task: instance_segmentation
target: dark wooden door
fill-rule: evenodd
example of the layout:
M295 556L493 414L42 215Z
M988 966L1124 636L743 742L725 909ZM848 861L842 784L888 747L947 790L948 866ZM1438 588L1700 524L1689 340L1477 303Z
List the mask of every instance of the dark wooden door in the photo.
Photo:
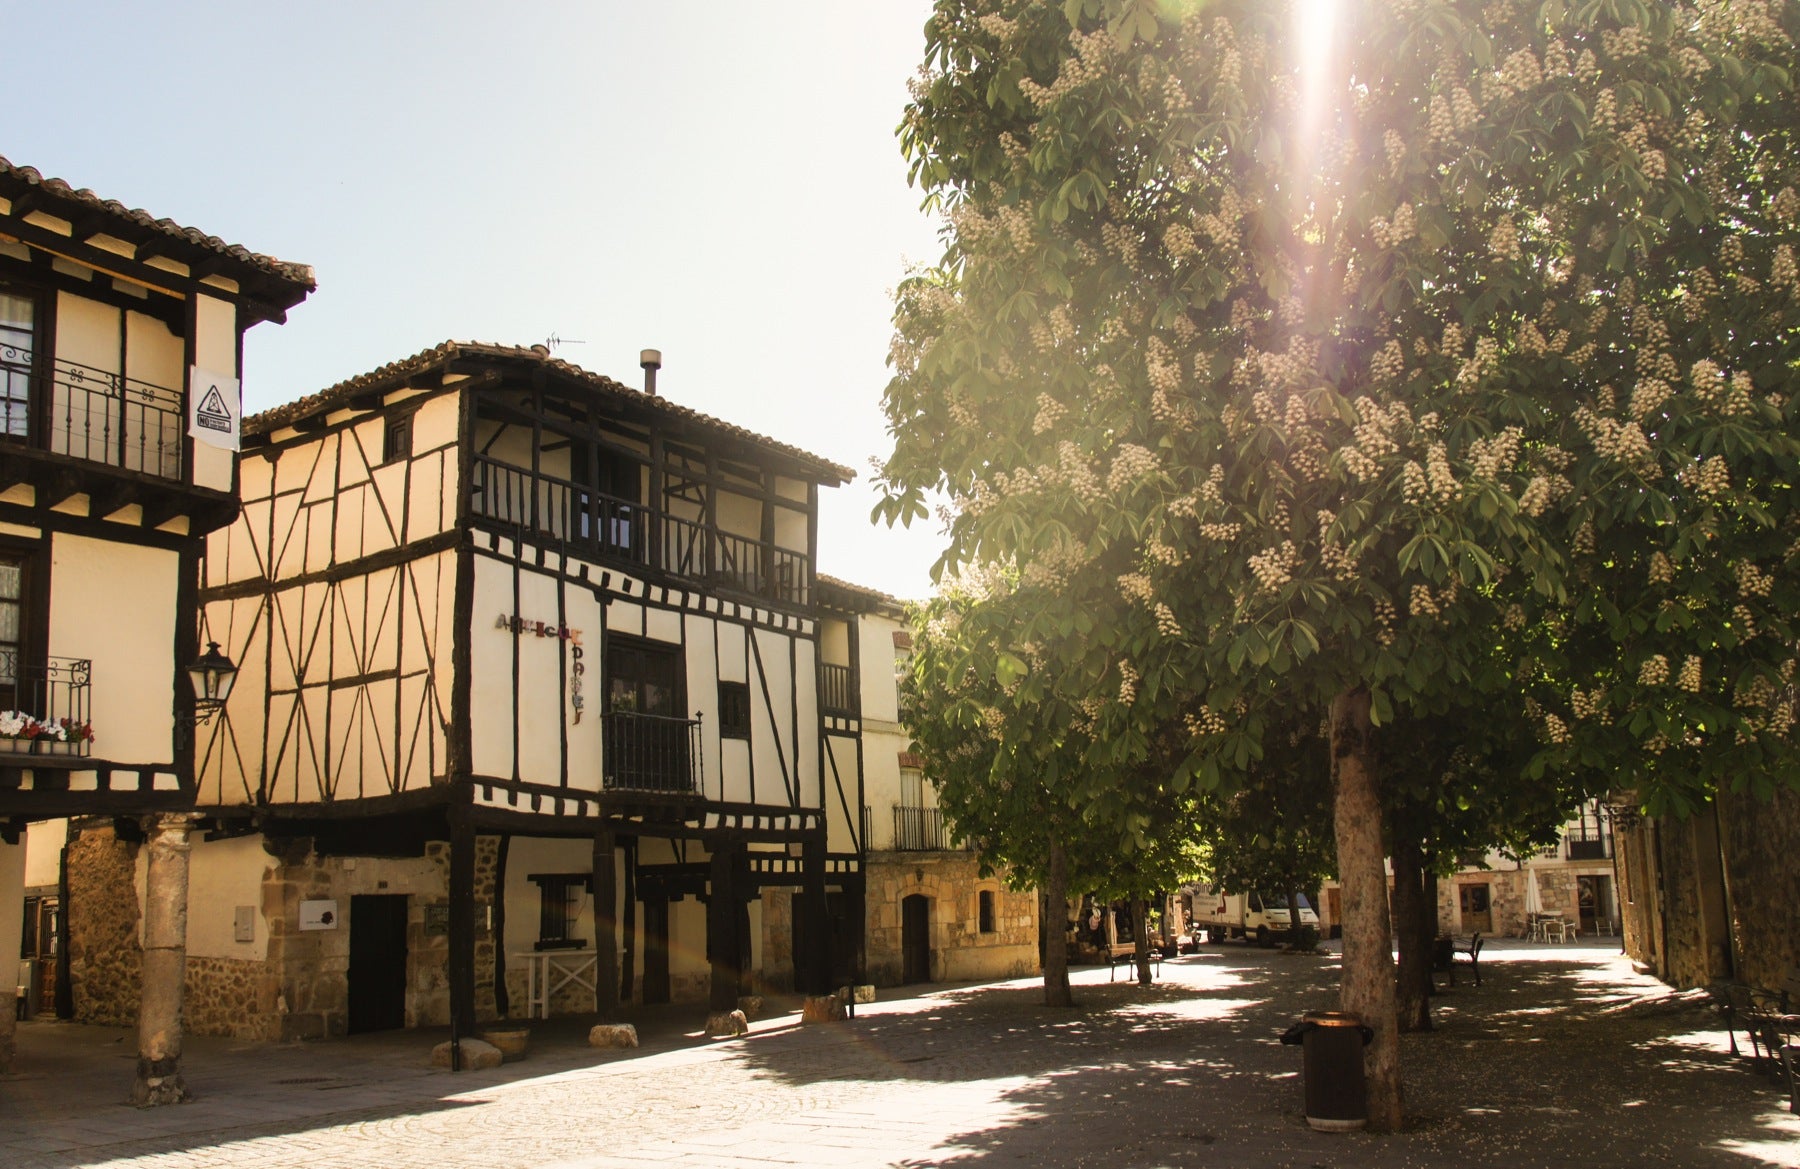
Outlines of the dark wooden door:
M916 894L905 897L902 902L902 978L904 983L931 982L930 923L930 899Z
M357 1033L404 1028L405 1022L408 897L404 894L353 895L351 899L348 981L348 1032Z

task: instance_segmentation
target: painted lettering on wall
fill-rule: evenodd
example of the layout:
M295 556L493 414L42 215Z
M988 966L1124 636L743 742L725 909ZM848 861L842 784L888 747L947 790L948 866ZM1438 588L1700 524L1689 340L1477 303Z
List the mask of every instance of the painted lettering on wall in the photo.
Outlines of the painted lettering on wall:
M586 668L584 660L585 652L582 643L582 631L553 622L538 621L502 613L496 619L495 627L521 637L554 638L568 643L571 666L569 685L572 724L580 724L585 704L583 687Z

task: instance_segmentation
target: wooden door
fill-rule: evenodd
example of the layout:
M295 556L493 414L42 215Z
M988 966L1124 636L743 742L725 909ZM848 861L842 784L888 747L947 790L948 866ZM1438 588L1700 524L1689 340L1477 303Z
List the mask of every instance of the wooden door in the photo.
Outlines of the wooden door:
M902 902L902 983L919 983L931 981L930 924L930 899L916 894L905 897Z
M1459 903L1462 925L1464 931L1488 934L1493 933L1490 892L1490 885L1486 883L1468 883L1459 886Z
M351 899L348 981L348 1032L358 1033L401 1028L405 1027L408 896L403 894L354 895Z

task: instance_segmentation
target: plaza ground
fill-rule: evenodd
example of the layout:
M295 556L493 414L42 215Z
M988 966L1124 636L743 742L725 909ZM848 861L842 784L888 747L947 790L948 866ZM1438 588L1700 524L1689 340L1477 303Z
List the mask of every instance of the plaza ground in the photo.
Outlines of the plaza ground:
M1495 941L1483 954L1484 987L1463 984L1436 999L1436 1032L1404 1037L1407 1130L1394 1136L1315 1134L1302 1117L1301 1054L1276 1039L1303 1011L1334 1006L1337 960L1226 944L1163 964L1155 987L1109 981L1106 969L1076 969L1078 1009L1046 1010L1036 981L891 992L847 1023L801 1025L792 1013L760 1020L746 1039L705 1041L695 1008L660 1008L636 1016L645 1044L635 1051L588 1050L580 1020L536 1025L529 1059L490 1071L453 1074L424 1067L436 1031L386 1033L323 1044L270 1046L192 1039L185 1063L195 1102L141 1113L122 1104L133 1070L134 1038L125 1030L39 1022L21 1026L22 1072L0 1081L0 1164L10 1169L250 1167L261 1169L721 1166L1291 1166L1303 1169L1423 1166L1800 1166L1800 1124L1778 1086L1732 1054L1705 1002L1634 973L1610 939L1561 946Z

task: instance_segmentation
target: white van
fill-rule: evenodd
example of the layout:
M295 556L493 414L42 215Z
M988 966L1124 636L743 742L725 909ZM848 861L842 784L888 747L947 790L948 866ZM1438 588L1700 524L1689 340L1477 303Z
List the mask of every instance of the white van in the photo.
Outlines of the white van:
M1290 932L1289 912L1286 895L1259 892L1232 894L1197 886L1192 894L1193 916L1191 928L1196 931L1205 928L1208 941L1218 942L1228 938L1242 938L1254 942L1272 943ZM1300 925L1318 928L1318 917L1306 894L1298 894Z

